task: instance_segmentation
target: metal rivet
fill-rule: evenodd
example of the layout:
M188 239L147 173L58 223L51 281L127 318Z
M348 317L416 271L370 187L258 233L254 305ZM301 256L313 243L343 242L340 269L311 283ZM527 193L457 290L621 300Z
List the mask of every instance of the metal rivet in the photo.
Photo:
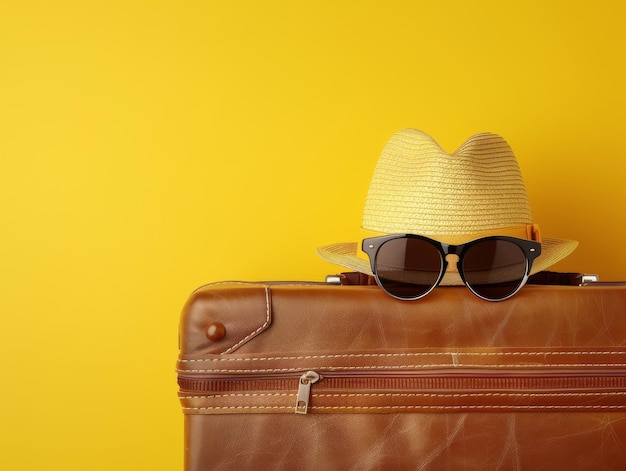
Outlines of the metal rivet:
M206 335L209 340L213 342L217 342L223 339L226 333L225 327L222 323L218 322L213 322L207 327L206 331Z

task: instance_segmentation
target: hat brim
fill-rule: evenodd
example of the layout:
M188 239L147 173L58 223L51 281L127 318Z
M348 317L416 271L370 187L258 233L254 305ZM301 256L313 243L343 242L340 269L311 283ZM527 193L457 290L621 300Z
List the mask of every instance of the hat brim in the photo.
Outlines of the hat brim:
M373 275L369 261L357 257L357 242L350 242L348 243L338 243L320 247L317 250L319 255L328 262L354 270L366 274ZM547 238L543 238L541 244L541 254L533 263L531 274L546 270L551 266L566 257L575 250L578 244L576 240ZM456 271L450 271L450 265L441 283L443 285L462 285L463 283L459 275Z

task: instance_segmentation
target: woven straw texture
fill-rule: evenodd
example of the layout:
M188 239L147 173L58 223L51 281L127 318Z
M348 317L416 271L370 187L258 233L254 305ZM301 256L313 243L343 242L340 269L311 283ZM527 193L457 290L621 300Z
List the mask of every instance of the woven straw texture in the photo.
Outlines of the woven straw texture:
M491 133L483 133L470 137L454 154L448 154L428 134L412 129L405 129L393 135L384 147L373 174L365 204L362 222L362 229L388 234L405 233L425 235L432 238L451 236L463 236L468 241L483 233L496 234L499 229L533 224L525 186L517 161L510 147L502 137ZM327 261L364 273L372 274L367 257L357 256L359 241L334 244L318 248L319 255ZM543 237L542 242L542 254L534 261L532 273L545 270L572 252L578 246L576 241ZM446 273L442 284L463 284L458 273Z
M471 137L453 154L448 154L429 136L419 131L408 129L396 133L386 145L375 169L366 200L363 217L363 228L386 233L402 233L452 235L476 234L499 228L525 225L533 222L520 169L509 145L498 135L485 133Z

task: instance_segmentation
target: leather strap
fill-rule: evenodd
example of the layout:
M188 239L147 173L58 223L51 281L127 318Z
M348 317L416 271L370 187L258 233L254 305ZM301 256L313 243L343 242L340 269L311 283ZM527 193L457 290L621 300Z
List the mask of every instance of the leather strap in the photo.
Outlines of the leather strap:
M543 285L555 285L576 286L580 286L583 281L583 274L572 272L564 272L542 271L530 276L526 284Z
M542 285L556 285L581 286L583 279L583 274L579 273L543 271L530 276L527 284ZM343 272L338 275L339 280L341 285L376 285L375 277L367 274L356 272Z
M358 272L343 272L338 275L339 280L341 285L376 285L376 281L374 276L373 276Z

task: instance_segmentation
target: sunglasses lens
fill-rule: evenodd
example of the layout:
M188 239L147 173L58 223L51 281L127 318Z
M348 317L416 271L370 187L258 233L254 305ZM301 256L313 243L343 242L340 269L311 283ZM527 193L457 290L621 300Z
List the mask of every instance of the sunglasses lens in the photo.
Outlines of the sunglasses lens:
M436 246L429 242L415 238L397 238L385 242L379 249L376 256L376 273L380 286L391 295L403 299L416 299L428 293L436 284L440 277L443 264L442 256Z
M505 240L489 239L474 244L467 249L463 258L463 271L466 283L475 293L484 298L491 300L499 300L507 298L516 292L523 284L526 273L526 256L521 247L510 241Z

